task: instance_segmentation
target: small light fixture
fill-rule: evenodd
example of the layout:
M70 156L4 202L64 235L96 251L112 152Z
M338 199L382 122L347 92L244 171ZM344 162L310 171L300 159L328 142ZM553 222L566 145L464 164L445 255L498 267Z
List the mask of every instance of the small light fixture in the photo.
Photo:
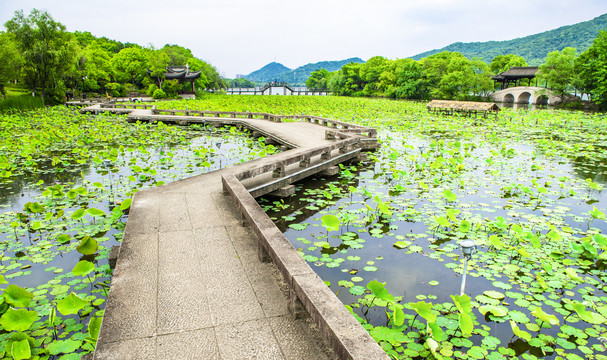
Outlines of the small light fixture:
M104 164L105 167L109 167L112 163L111 160L107 159L105 159L103 160Z
M462 253L466 258L470 258L476 248L476 243L472 240L465 240L460 242L460 245L462 249Z
M425 146L419 146L420 154L423 154L425 149Z

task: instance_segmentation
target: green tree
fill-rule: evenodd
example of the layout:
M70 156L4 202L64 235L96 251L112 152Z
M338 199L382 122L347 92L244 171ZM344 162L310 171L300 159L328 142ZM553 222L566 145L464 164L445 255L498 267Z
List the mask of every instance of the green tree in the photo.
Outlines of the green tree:
M511 54L506 55L498 55L494 57L489 66L490 69L493 74L498 74L504 72L508 70L512 67L523 67L528 66L526 60L522 56Z
M421 62L409 58L405 59L399 59L395 61L396 91L395 89L394 96L398 98L411 99L427 99L429 96L428 82L424 74L424 68Z
M112 65L110 53L109 53L96 41L89 44L84 51L85 64L84 65L84 91L97 91L101 89L106 89L106 84L111 82L115 75L115 71Z
M380 56L376 56L371 58L360 67L359 77L364 83L363 94L367 96L372 96L381 95L387 86L387 85L382 89L380 86L380 78L390 64L390 60ZM384 78L385 80L389 79L389 75L385 73Z
M12 19L5 23L8 32L14 34L25 63L24 70L26 81L33 92L40 85L43 100L48 91L58 92L62 87L62 77L73 63L77 46L71 34L65 31L65 26L55 20L45 11L33 9L29 15L25 16L22 10L16 11ZM56 97L62 97L56 93Z
M0 62L0 95L5 97L5 85L7 82L16 80L18 76L20 67L23 63L23 60L20 54L13 34L2 32L0 32L0 59L2 59Z
M578 82L576 87L582 90L584 93L591 94L591 99L599 104L603 108L607 108L607 30L599 32L592 45L575 60L575 73L579 75L577 79Z
M158 88L162 89L162 84L165 78L166 68L169 63L170 59L169 55L163 51L158 51L151 48L148 52L149 75L154 79L158 87Z
M143 50L135 47L130 47L122 50L112 58L112 63L117 73L118 79L121 81L130 81L133 87L133 91L135 88L135 81L141 78L146 74L147 66L147 59Z
M574 63L577 56L577 50L568 46L561 51L554 51L549 53L546 58L544 64L540 65L538 75L537 73L538 78L545 80L550 88L558 95L564 95L569 85L572 84L574 77Z
M327 89L327 82L330 75L329 71L323 68L312 72L309 77L306 81L306 86L311 89Z

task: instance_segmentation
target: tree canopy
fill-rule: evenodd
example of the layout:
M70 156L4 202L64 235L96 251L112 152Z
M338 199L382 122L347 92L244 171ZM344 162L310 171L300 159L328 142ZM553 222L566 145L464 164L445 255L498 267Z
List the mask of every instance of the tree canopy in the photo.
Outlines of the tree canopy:
M4 87L10 81L41 95L47 103L57 103L65 100L67 90L73 93L90 92L101 94L109 93L114 96L125 96L130 91L146 92L151 96L155 90L163 87L166 66L182 66L188 64L191 71L201 71L201 76L194 84L196 90L217 89L226 86L215 67L200 59L195 57L189 49L176 45L165 45L162 49L147 48L131 43L124 43L104 37L97 37L88 32L68 32L63 24L55 20L45 11L34 9L29 15L25 15L22 10L15 12L13 18L5 23L6 32L0 32L0 57L4 60L0 66L0 93L4 94ZM178 91L191 91L189 84L171 84L169 94L175 96Z

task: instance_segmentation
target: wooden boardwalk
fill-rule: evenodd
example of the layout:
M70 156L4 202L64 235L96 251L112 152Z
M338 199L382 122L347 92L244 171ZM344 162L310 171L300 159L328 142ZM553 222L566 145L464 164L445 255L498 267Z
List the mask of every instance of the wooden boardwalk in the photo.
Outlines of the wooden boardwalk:
M327 130L324 126L303 122L282 123L259 119L222 119L220 121L246 123L258 131L281 139L298 147L275 155L135 193L112 282L94 359L309 359L362 358L388 359L384 353L330 291L312 271L304 270L301 277L312 281L312 288L296 286L303 294L294 295L293 283L299 275L288 273L294 267L310 269L289 244L284 250L264 249L260 246L260 236L266 236L260 226L243 226L243 209L250 206L234 200L222 186L222 179L239 179L246 188L263 188L263 184L275 183L265 193L301 177L303 166L322 170L332 157L354 158L361 151L354 146L330 148L338 141L325 139ZM165 116L162 121L192 121L197 119ZM259 261L267 251L278 264ZM151 110L138 110L138 116L150 116ZM302 317L298 304L312 315Z

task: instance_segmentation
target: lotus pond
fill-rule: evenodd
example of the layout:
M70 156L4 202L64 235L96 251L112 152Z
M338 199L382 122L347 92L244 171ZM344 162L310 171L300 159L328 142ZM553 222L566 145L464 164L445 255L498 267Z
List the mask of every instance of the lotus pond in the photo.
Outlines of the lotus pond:
M573 112L504 110L498 120L430 116L422 104L390 100L322 97L207 96L202 100L159 103L157 107L198 110L249 111L317 115L377 127L383 144L365 163L342 165L340 176L300 183L298 192L290 198L261 200L262 204L303 256L392 358L587 358L604 359L607 330L606 209L607 133L605 116ZM32 113L3 116L0 120L0 213L0 270L3 295L0 299L0 356L5 357L78 358L94 348L111 274L107 261L110 247L120 242L132 192L264 155L276 150L233 129L208 131L204 129L127 124L122 116L84 116L61 107ZM465 239L473 239L478 247L468 263L465 295L459 295L464 262L458 244Z
M551 359L607 359L607 224L605 218L607 199L604 189L607 179L607 117L603 114L557 111L502 110L498 120L432 116L425 111L425 104L389 100L333 97L282 97L228 96L206 98L200 102L165 103L165 107L243 111L252 109L281 114L307 114L327 117L379 128L382 150L369 154L369 162L342 166L339 177L302 183L294 196L283 200L269 199L259 202L302 255L392 358ZM465 264L459 244L464 240L474 240L476 249L467 265L467 280L463 296L459 293Z
M0 358L28 359L33 358L77 359L94 349L111 279L108 256L111 247L120 244L132 194L141 189L192 176L253 159L277 151L273 146L264 144L263 139L255 140L235 128L172 127L163 125L128 124L125 117L106 115L88 116L63 107L39 111L0 116L0 254L0 282L3 293L0 300Z
M432 117L413 107L407 115L379 123L370 119L363 122L381 129L382 148L362 164L342 165L340 176L301 184L297 193L289 199L262 201L262 205L296 248L392 358L533 359L605 359L607 339L607 198L604 189L607 178L607 132L605 116L553 111L504 111L498 121L453 117ZM476 242L476 251L468 262L465 294L459 295L465 261L458 243L467 239Z

